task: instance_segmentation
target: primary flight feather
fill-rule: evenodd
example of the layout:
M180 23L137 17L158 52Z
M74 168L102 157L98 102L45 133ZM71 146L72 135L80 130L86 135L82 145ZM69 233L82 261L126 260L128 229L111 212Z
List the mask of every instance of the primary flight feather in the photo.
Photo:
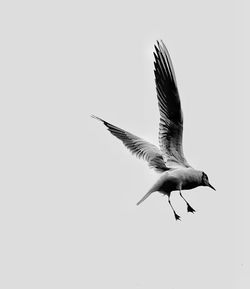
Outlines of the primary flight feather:
M155 47L154 58L154 70L158 104L160 114L159 135L159 148L156 146L128 132L113 125L98 117L92 115L92 117L102 122L114 136L121 140L123 143L132 153L148 162L149 166L158 172L162 174L158 180L142 199L136 204L138 205L153 193L157 191L168 196L168 200L177 221L181 218L175 211L171 203L170 198L171 192L178 190L181 196L186 203L188 212L194 213L195 211L186 200L183 196L181 190L188 190L200 186L208 186L215 190L209 182L207 175L203 172L192 168L187 161L184 156L182 144L183 126L183 117L176 79L169 53L164 43L159 41Z

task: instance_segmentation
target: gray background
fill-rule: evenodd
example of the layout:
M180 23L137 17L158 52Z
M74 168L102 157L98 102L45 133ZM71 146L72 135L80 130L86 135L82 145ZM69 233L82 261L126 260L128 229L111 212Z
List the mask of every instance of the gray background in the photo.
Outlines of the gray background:
M242 98L247 87L245 56L248 52L246 36L243 1L185 1L2 1L0 10L1 34L1 101L0 106L1 146L0 245L0 288L170 288L174 289L249 288L249 256L247 227L249 199L244 194L247 181L245 155L247 145L245 141L246 103ZM176 193L171 200L183 222L176 222L165 198L158 194L153 195L139 207L135 205L158 177L144 162L136 159L99 123L89 117L92 113L157 144L158 123L159 119L153 73L153 46L157 39L163 39L171 54L177 78L184 114L184 148L187 159L196 168L204 170L217 190L201 187L184 194L197 211L195 215L187 214L185 204Z

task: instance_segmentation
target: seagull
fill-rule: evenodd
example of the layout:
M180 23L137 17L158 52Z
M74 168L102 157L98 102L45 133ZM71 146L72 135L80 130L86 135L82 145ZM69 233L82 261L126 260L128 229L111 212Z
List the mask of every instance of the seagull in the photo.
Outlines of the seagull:
M188 212L194 213L195 211L188 202L182 195L182 190L189 190L201 186L207 186L214 190L216 189L210 184L207 174L202 171L194 169L187 161L184 155L182 143L183 127L183 117L176 79L170 55L163 41L157 41L157 45L155 45L154 60L154 72L160 118L159 127L159 147L156 146L129 132L109 123L94 115L90 115L94 118L102 122L114 136L121 140L128 149L139 158L143 159L148 162L149 166L157 172L161 174L158 180L137 204L138 206L153 193L158 192L164 195L168 196L168 202L174 214L175 220L180 220L180 216L176 212L171 203L170 196L172 191L178 191L181 197L186 203Z

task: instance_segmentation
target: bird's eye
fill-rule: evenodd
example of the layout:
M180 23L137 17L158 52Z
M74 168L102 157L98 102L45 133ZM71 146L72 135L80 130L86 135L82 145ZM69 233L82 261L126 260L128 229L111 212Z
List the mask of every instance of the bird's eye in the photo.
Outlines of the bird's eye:
M208 176L203 172L203 178L204 180L208 180Z

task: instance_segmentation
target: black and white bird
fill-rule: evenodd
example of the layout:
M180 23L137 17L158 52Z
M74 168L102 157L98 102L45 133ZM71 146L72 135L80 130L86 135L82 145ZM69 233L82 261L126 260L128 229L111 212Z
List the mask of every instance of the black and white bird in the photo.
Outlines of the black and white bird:
M161 174L160 178L157 181L141 200L136 205L140 204L154 192L159 192L168 196L168 201L173 211L176 220L180 220L180 216L175 212L170 200L171 191L179 191L180 195L187 204L187 212L196 212L182 195L182 190L189 190L201 186L207 186L215 190L215 189L209 182L208 177L203 171L197 170L190 166L184 156L182 144L183 126L183 117L176 79L173 67L168 50L161 40L160 44L157 40L157 46L155 46L154 59L154 71L160 117L159 132L159 148L156 146L140 138L135 135L113 125L98 117L92 115L92 117L102 122L114 136L121 140L123 143L132 153L148 162L149 166Z

